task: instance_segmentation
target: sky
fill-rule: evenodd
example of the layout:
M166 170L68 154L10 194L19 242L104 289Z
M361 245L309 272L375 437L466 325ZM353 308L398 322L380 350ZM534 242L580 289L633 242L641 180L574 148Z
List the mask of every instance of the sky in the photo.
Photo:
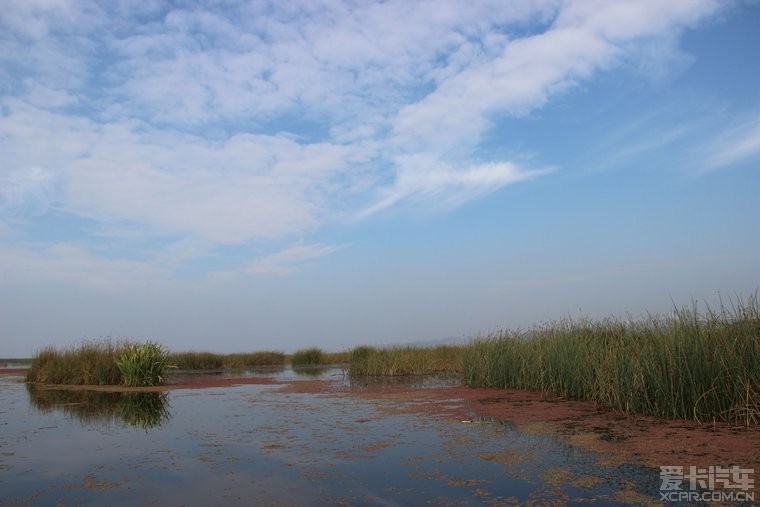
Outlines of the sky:
M563 318L638 318L698 302L709 305L757 293L760 282L760 2L745 0L646 0L222 1L218 2L3 0L0 12L0 357L27 357L47 345L64 347L94 338L156 340L173 350L250 351L272 349L288 352L311 345L338 352L355 346L470 338L503 329L522 329Z

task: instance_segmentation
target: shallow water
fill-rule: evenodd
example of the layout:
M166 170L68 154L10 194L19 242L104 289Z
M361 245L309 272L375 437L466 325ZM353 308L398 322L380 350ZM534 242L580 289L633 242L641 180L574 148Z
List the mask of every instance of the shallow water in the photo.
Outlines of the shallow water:
M426 416L398 410L399 401L364 399L348 393L300 394L278 392L279 385L257 385L173 391L132 396L115 393L46 391L42 393L28 388L19 377L0 376L0 505L207 505L223 503L246 505L423 505L507 505L531 501L569 504L596 501L621 503L632 491L653 498L659 488L658 471L634 466L613 467L600 465L595 454L568 445L553 437L520 433L507 422L474 419L475 425L442 416ZM288 369L272 375L278 378L303 378ZM319 373L328 379L342 374L338 369Z

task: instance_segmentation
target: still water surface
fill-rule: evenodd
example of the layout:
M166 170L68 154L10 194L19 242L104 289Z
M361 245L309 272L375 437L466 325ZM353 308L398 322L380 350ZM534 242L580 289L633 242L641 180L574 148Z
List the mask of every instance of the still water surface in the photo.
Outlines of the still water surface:
M349 393L313 394L278 392L279 385L243 385L234 387L176 390L165 393L104 393L36 390L22 383L20 377L0 376L0 505L427 505L508 505L535 502L539 504L623 503L633 493L650 497L659 489L658 472L638 466L600 466L595 454L568 445L553 437L521 433L507 422L474 419L482 424L466 424L445 416L427 416L398 410L398 401L357 397ZM290 370L267 374L276 378L300 378ZM334 377L337 372L327 370L314 375Z

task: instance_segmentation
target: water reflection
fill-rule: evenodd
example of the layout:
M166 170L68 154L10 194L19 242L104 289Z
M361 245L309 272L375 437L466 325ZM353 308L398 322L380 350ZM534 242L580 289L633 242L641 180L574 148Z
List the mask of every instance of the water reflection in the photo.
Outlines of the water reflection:
M221 388L172 390L168 394L172 419L159 430L143 431L132 428L154 428L170 417L166 396L159 393L114 393L42 389L0 376L0 505L87 505L216 505L223 491L225 505L426 505L584 504L591 501L603 504L650 504L659 488L659 471L636 466L614 466L591 453L548 435L521 432L514 424L471 412L438 417L416 407L431 400L414 396L365 397L343 392L315 394L285 391L275 386L250 384ZM283 374L287 380L294 374L289 368ZM27 396L33 409L26 410ZM326 375L341 374L335 368Z
M146 430L159 427L171 418L170 408L166 393L160 392L105 392L82 390L61 390L41 388L32 384L26 384L32 406L43 413L61 411L84 425L120 423L129 426L137 427Z

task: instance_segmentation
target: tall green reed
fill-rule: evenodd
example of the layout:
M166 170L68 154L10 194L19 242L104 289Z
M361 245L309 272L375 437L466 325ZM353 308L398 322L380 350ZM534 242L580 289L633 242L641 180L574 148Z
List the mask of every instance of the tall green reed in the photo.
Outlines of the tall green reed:
M760 305L755 296L732 306L700 313L696 305L674 311L672 315L664 318L652 317L644 321L624 321L619 319L562 321L523 332L505 332L473 341L464 357L465 382L471 386L541 390L566 398L592 400L622 411L648 414L660 417L704 421L720 420L748 425L760 423Z
M122 376L122 383L126 386L133 387L156 386L163 383L165 372L168 366L168 352L164 347L154 342L149 341L141 344L131 343L125 344L119 354L117 364Z

